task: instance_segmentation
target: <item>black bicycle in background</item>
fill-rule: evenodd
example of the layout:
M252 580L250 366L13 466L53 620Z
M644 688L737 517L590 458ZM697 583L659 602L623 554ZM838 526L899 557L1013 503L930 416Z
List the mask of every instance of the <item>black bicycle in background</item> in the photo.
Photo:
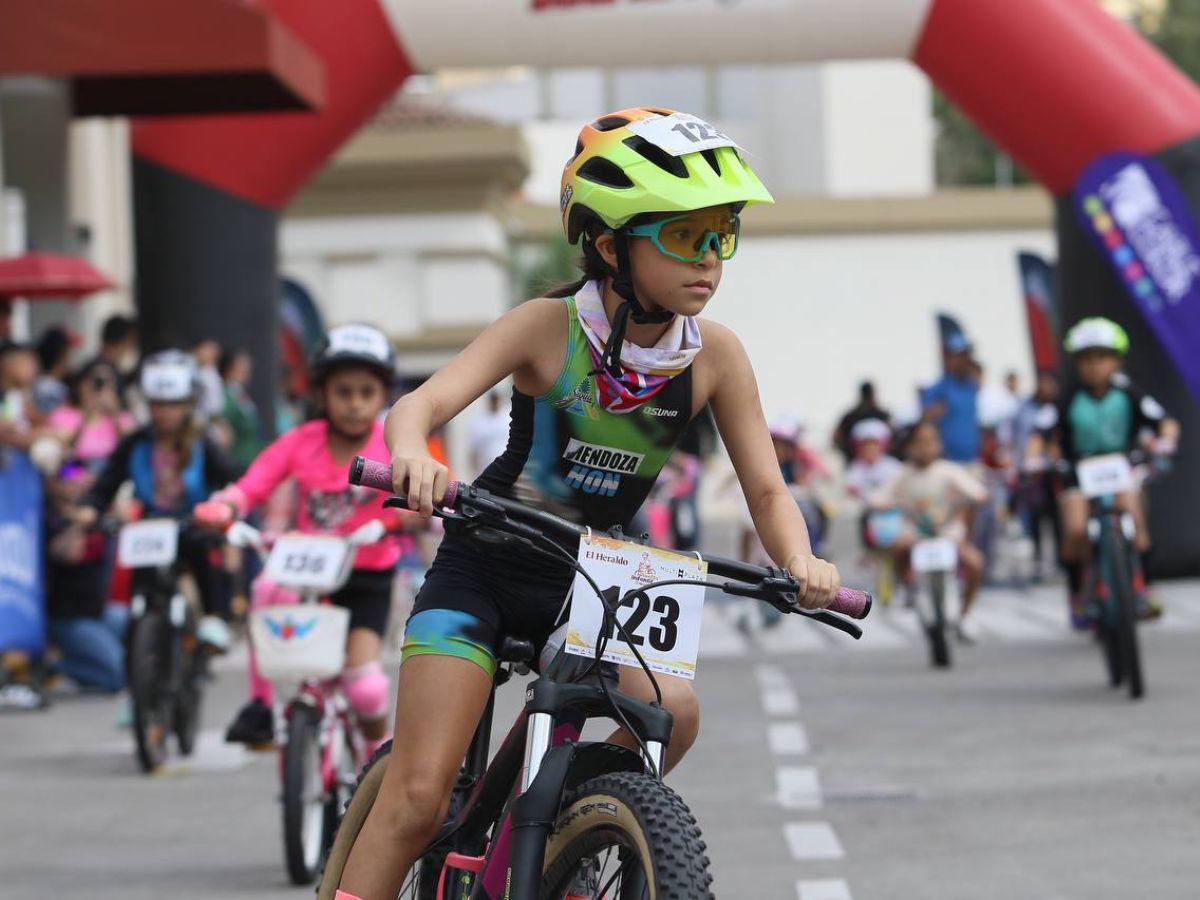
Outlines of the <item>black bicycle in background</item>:
M661 588L697 584L695 580L673 578L603 589L577 560L550 537L576 541L587 531L554 515L464 484L452 483L436 514L491 540L512 541L555 556L585 575L604 611L592 656L580 656L544 648L539 678L527 686L525 707L492 760L487 762L494 703L489 702L464 761L445 824L412 870L399 896L424 900L511 900L656 897L692 900L711 897L711 878L700 829L684 801L661 780L665 750L671 738L672 716L659 702L645 703L619 692L616 667L601 659L611 642L623 642L653 682L655 678L646 658L670 650L670 639L683 631L680 606ZM797 584L786 571L706 556L708 574L733 580L707 584L728 594L758 598L780 609L861 637L861 629L831 609L862 619L871 609L870 595L844 589L829 610L806 610L796 605ZM387 744L364 769L329 854L319 897L333 899L350 851L378 793L391 748ZM583 725L591 718L613 719L635 736L640 752L604 742L580 742ZM535 664L532 644L509 638L502 642L494 688L508 681L514 669ZM351 471L351 482L391 491L390 467L357 459ZM624 543L635 554L660 552L645 545ZM578 586L571 605L582 602Z
M1118 453L1086 458L1076 464L1075 473L1081 490L1090 502L1087 532L1090 548L1085 587L1086 603L1102 648L1110 686L1126 685L1131 699L1141 699L1145 691L1142 656L1137 633L1137 587L1144 584L1140 558L1134 547L1135 527L1133 516L1119 507L1116 500L1118 494L1140 490L1149 480L1167 469L1169 460L1150 458L1138 450L1128 455Z
M130 632L127 668L137 757L143 770L149 774L165 763L169 750L169 738L173 735L182 756L190 755L194 749L208 659L197 636L197 619L193 608L180 589L181 565L179 550L180 533L189 523L173 519L150 519L121 525L118 535L118 564L133 570Z

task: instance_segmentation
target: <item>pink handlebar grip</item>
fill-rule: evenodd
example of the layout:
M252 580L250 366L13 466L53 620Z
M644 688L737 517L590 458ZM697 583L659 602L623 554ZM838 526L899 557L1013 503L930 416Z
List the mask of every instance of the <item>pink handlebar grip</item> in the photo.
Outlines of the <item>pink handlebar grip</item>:
M390 493L394 490L391 465L356 456L350 467L349 479L351 483ZM443 508L452 507L459 493L459 482L451 481L447 486L446 492L438 505Z
M865 592L843 587L838 592L836 596L826 609L858 620L864 619L870 613L872 606L872 598L870 594Z
M393 487L391 466L377 461L356 456L351 468L350 481L355 484L381 491L392 492Z

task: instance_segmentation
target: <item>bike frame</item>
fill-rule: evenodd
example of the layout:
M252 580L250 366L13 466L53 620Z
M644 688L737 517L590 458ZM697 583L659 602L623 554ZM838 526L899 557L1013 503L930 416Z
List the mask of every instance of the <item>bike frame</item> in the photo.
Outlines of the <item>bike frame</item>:
M283 778L283 767L287 743L289 712L297 704L305 704L317 710L320 717L320 736L322 752L322 778L324 791L328 794L337 788L339 766L343 743L338 737L347 736L353 750L352 767L356 773L368 761L363 758L364 743L353 720L347 700L341 690L339 676L328 680L308 679L299 683L286 701L280 701L277 691L273 705L280 778ZM298 605L321 603L322 597L318 592L303 591Z
M136 628L150 611L163 613L171 630L164 632L169 644L165 657L168 661L167 681L164 687L173 694L182 688L183 669L182 662L182 647L178 637L195 620L187 600L178 589L179 563L177 559L167 566L134 570L132 581L132 594L130 608L131 628Z
M647 771L660 778L672 728L672 714L657 703L646 703L619 693L615 667L601 662L598 651L594 658L567 656L560 650L555 662L527 689L524 709L491 762L485 769L493 708L491 699L473 737L455 795L463 800L422 856L452 839L437 892L442 895L448 870L461 869L476 873L471 900L537 900L547 841L565 793L600 773ZM585 530L562 518L471 486L454 483L439 505L438 516L521 542L548 541L547 532L576 540ZM804 610L796 602L797 584L786 571L708 556L708 575L736 579L725 583L706 581L709 586L735 596L759 597L784 612L795 612L860 638L862 629L828 609ZM605 742L580 744L578 740L587 718L614 718L637 736L642 754ZM388 492L393 487L390 469L358 457L351 466L350 481ZM871 597L849 593L834 599L853 616L863 618L871 611ZM500 664L530 661L534 649L526 643L523 660L510 656L508 639L498 653ZM606 602L592 583L606 609L606 620L614 620L617 605ZM511 671L502 668L493 682L493 688L506 681ZM405 508L405 499L392 496L384 506ZM608 530L611 537L625 538L619 527Z
M1105 626L1114 627L1117 613L1118 586L1114 584L1113 565L1109 557L1109 550L1114 532L1120 535L1122 547L1129 552L1134 536L1134 522L1131 514L1117 508L1114 496L1090 499L1087 529L1091 548L1088 583L1091 587L1092 600L1104 600L1101 608ZM1136 571L1137 562L1136 555L1130 552L1130 573ZM1107 587L1104 598L1098 596L1101 582Z
M494 690L509 679L508 670L498 672L492 695L471 743L457 787L470 791L456 815L444 825L431 847L452 839L458 849L446 859L438 889L441 897L448 869L455 868L476 872L472 900L535 900L541 879L545 845L563 794L590 778L609 771L660 771L673 724L670 711L619 693L613 666L606 665L602 675L589 675L576 682L540 677L527 688L525 705L491 762L487 760L494 706ZM652 755L652 767L635 751L605 742L577 743L588 718L611 718L610 696ZM578 664L564 666L564 677L591 666L591 660L579 658ZM487 832L496 826L494 840L487 845ZM600 682L607 678L607 694Z

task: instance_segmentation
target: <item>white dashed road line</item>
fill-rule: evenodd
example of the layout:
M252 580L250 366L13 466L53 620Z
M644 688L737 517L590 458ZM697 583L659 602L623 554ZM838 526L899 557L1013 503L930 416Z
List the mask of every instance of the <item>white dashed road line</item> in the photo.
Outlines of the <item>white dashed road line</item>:
M813 767L782 767L776 770L777 800L782 808L791 810L802 809L810 810L821 808L822 798L818 774Z
M809 744L803 725L794 718L778 718L795 716L799 709L799 701L786 672L780 666L766 664L756 666L754 674L760 689L762 705L768 717L778 719L768 722L768 743L774 757L800 757L808 752ZM784 837L792 858L797 861L840 860L846 855L830 823L817 821L787 823L783 827ZM821 809L823 802L819 774L813 766L779 765L776 770L776 801L782 809L792 811ZM843 879L798 880L796 887L799 900L851 900L849 888Z
M768 722L768 742L772 753L776 756L802 755L808 752L809 745L806 732L802 724L796 721Z
M789 824L784 827L786 839L793 859L800 861L837 860L845 857L845 852L832 826L824 822L802 822Z
M798 900L853 900L847 882L841 879L822 879L820 880L803 880L796 883Z

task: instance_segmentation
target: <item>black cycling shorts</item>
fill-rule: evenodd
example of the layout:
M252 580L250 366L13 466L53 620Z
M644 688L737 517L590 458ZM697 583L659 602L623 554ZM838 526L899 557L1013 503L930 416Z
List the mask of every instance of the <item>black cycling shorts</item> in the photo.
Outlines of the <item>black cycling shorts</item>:
M391 569L381 570L353 569L345 585L329 598L333 604L347 609L350 613L349 629L365 628L374 632L382 638L386 632L391 606L392 587L394 574Z
M422 653L459 656L489 668L480 658L490 654L493 658L503 636L530 641L539 649L554 631L575 574L572 567L558 566L525 548L508 546L498 547L464 535L447 532L414 603L406 635L404 658ZM419 615L434 610L463 614L459 616ZM449 629L443 635L430 630Z

